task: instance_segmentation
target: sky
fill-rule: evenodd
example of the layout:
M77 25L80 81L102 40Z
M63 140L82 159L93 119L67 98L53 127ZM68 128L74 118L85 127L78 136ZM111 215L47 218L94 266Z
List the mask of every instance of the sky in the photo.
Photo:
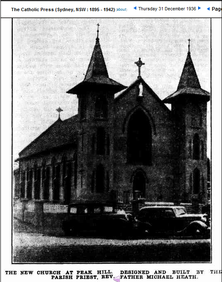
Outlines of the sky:
M188 39L191 39L191 54L201 86L205 90L210 91L210 23L209 19L110 19L30 19L13 19L13 159L17 158L19 152L58 119L57 107L62 107L61 120L66 119L76 114L78 102L76 96L65 93L84 79L95 43L97 24L100 24L99 38L101 46L110 78L124 85L128 86L136 80L138 73L138 69L135 63L140 57L145 64L141 70L141 75L146 82L162 100L166 97L176 91L180 76L186 59L188 47Z

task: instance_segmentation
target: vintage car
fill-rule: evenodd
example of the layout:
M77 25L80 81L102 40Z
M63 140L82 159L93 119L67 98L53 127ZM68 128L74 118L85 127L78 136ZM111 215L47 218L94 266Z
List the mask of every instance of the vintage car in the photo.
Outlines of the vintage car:
M140 233L142 233L153 236L161 235L162 236L174 235L185 236L195 238L209 238L210 234L208 219L206 214L188 214L185 207L181 206L145 206L140 209L135 219L134 226Z
M92 203L80 203L70 204L68 208L68 219L63 222L62 228L66 236L67 235L98 234L106 236L117 237L125 237L132 233L133 223L128 216L122 209L118 210L112 204Z

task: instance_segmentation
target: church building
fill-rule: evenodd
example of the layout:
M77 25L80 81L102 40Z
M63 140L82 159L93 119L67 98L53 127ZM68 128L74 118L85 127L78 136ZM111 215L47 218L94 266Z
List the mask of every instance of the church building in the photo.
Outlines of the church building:
M59 117L51 126L21 151L17 160L19 168L15 173L16 187L14 196L23 201L42 202L62 205L82 201L96 201L120 203L128 205L135 199L142 198L149 202L197 203L204 206L207 202L207 128L206 124L207 106L210 96L206 90L202 89L191 57L190 44L188 44L188 51L183 70L174 93L162 100L157 96L141 75L143 63L140 57L135 63L138 68L138 76L132 84L127 87L109 77L99 38L99 30L97 36L92 54L84 80L67 91L67 95L77 95L78 101L78 114L64 120ZM165 104L171 104L170 109ZM182 66L184 62L178 62Z

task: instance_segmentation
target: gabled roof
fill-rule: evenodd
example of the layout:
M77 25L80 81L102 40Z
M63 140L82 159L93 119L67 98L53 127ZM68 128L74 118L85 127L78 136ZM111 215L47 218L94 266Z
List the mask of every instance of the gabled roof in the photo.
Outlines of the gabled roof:
M143 79L141 76L137 76L139 77L128 87L124 90L118 93L116 93L114 101L118 103L132 88L141 83L142 83L147 90L152 96L155 100L157 100L160 105L168 111L170 111L167 107L158 96L151 88Z
M170 95L163 100L164 103L172 103L176 97L180 96L185 95L192 95L204 97L208 100L209 100L210 96L209 92L206 91L201 88L199 80L192 60L190 51L188 51L187 57L184 66L180 79L177 89L174 93Z
M44 152L66 145L73 145L73 147L76 140L77 124L77 115L76 115L72 117L63 121L60 118L41 134L19 153L19 159L24 158L40 153Z
M123 85L109 78L109 77L105 62L98 37L97 36L96 41L96 42L86 74L84 80L80 83L71 89L67 91L67 93L74 94L80 94L84 93L88 90L95 90L100 88L104 89L104 88L114 93L119 91L125 88Z

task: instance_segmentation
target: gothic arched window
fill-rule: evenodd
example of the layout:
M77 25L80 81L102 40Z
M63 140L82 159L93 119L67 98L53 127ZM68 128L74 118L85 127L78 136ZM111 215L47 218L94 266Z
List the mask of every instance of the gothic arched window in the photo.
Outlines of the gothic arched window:
M95 117L98 118L107 118L108 114L108 105L106 97L104 95L101 95L97 96L95 104Z
M105 131L103 127L99 127L98 129L97 127L97 154L100 155L104 155L105 153Z
M105 173L104 168L102 164L100 164L97 166L96 173L96 192L99 193L103 193L105 189L105 180L104 182L105 178L105 174L104 176Z
M200 141L199 136L197 133L194 135L193 142L193 159L198 160L199 160L200 156Z
M129 163L138 164L142 164L151 165L152 157L152 133L150 123L148 118L142 110L137 110L131 117L128 124L127 148L127 159Z
M198 168L195 168L193 172L193 194L198 194L200 190L200 172Z

